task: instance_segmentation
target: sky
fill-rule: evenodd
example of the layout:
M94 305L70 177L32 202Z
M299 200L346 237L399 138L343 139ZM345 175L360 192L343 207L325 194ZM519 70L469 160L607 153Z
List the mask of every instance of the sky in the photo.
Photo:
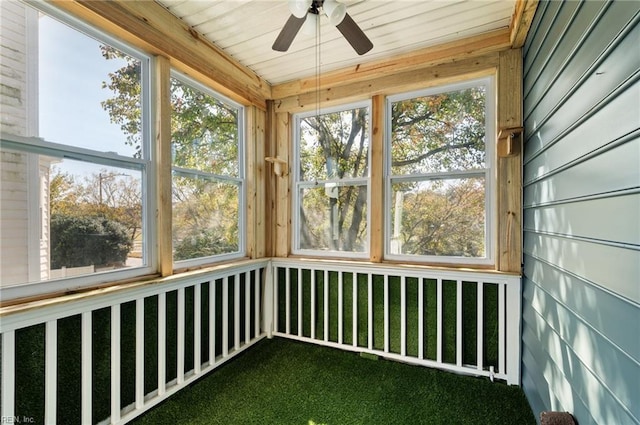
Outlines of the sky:
M102 57L97 41L51 18L41 15L39 30L39 136L49 141L103 151L111 151L128 156L133 155L134 149L125 144L126 137L117 125L109 122L109 116L99 103L112 96L112 92L101 87L103 81L108 81L108 74L124 65L124 61L117 59L107 60Z

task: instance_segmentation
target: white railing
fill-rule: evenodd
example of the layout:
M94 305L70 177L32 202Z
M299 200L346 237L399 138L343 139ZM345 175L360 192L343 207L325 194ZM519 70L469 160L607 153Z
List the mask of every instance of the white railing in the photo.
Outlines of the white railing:
M495 273L437 270L408 266L378 265L333 261L282 259L263 259L248 261L127 286L106 288L95 295L72 295L30 308L22 306L15 312L5 307L0 321L1 345L1 416L3 421L30 422L30 412L23 412L26 387L39 387L44 424L70 422L124 424L139 415L266 336L279 336L451 371L505 380L510 384L520 385L520 353L521 289L519 276ZM74 383L63 382L71 368L76 377L77 418L61 417L57 406L68 402L68 395L58 389L73 387ZM25 367L17 367L25 353L30 357L39 352L42 382L26 382ZM76 359L68 354L67 345L77 345Z
M267 334L262 330L270 325L270 312L263 309L265 293L265 278L268 271L269 260L257 260L138 284L126 289L108 288L101 295L69 297L63 302L55 301L50 305L4 314L0 322L2 350L1 421L34 422L33 412L16 412L16 387L37 386L37 382L24 382L25 378L16 367L19 353L37 351L38 341L28 339L28 332L44 333L43 367L44 371L44 423L49 424L72 422L90 423L99 422L117 424L126 423L261 339ZM59 417L57 413L58 399L66 396L58 388L69 388L68 382L59 387L60 351L73 342L81 346L77 365L63 364L63 368L78 368L75 372L80 378L79 396L80 400L79 418ZM95 365L93 358L107 358L94 351L101 334L106 336L109 354L106 364ZM96 417L93 405L96 391L101 391L100 384L110 387L109 394L101 398L101 409L106 415ZM69 333L67 318L76 318L75 341L66 341L58 336ZM106 382L94 382L96 369L108 370ZM128 362L132 367L124 371L122 354L136 360ZM120 397L124 386L133 389L125 401ZM152 389L144 381L150 374L154 376ZM155 350L144 352L150 341Z
M520 385L520 351L521 287L520 277L506 274L440 270L403 266L361 265L347 262L273 259L273 334L279 336L456 372L505 380L509 384Z

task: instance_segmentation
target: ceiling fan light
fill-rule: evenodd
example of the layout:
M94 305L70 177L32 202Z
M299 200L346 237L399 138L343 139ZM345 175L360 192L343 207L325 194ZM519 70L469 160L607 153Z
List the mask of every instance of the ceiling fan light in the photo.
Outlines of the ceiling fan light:
M299 18L303 18L307 13L311 5L312 0L289 0L289 8L291 12L295 17Z
M346 6L342 3L340 3L334 0L325 0L323 4L323 10L329 19L330 24L336 26L340 24L344 19L346 15Z
M310 13L306 15L306 19L301 29L302 33L308 36L312 36L316 35L317 25L318 27L318 21L319 15L315 13Z

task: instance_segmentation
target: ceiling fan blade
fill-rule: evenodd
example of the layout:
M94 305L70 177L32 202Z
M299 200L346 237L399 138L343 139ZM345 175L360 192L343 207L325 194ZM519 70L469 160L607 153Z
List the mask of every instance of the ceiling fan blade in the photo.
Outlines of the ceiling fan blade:
M373 48L373 44L347 12L341 23L339 23L336 27L343 35L359 55L363 55Z
M306 20L306 15L301 18L291 15L283 27L281 31L276 39L273 44L272 49L276 51L286 52L290 46L293 40Z

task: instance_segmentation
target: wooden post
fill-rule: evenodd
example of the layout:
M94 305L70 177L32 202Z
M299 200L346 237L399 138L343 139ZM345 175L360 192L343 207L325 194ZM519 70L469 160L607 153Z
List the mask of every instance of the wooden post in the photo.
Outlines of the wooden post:
M276 211L276 238L275 255L278 257L287 257L290 251L290 226L291 222L290 217L290 172L277 177L276 203L275 207ZM282 113L276 113L276 121L277 157L288 163L287 169L290 168L290 122L290 114L286 112Z
M156 73L156 105L155 112L156 116L155 123L156 131L155 138L157 158L156 164L157 215L158 261L158 269L162 277L173 273L172 243L172 216L171 143L170 63L168 58L159 56L155 59Z
M372 130L371 153L370 197L370 202L369 213L371 213L369 234L370 236L370 261L375 262L381 262L383 258L384 248L384 198L383 194L384 190L384 168L383 157L385 138L385 98L381 95L377 95L372 97L372 122L371 126Z
M247 256L251 258L262 258L265 254L265 226L265 177L264 168L265 146L265 112L254 106L249 106L247 110L246 136L246 173L245 177L247 186L246 200L247 204L246 229L247 240L246 244Z
M498 198L498 255L495 267L500 271L521 273L522 249L522 138L520 136L518 145L513 147L511 156L497 158ZM521 127L523 119L522 110L522 55L520 49L512 49L501 52L498 73L498 132L502 129Z

